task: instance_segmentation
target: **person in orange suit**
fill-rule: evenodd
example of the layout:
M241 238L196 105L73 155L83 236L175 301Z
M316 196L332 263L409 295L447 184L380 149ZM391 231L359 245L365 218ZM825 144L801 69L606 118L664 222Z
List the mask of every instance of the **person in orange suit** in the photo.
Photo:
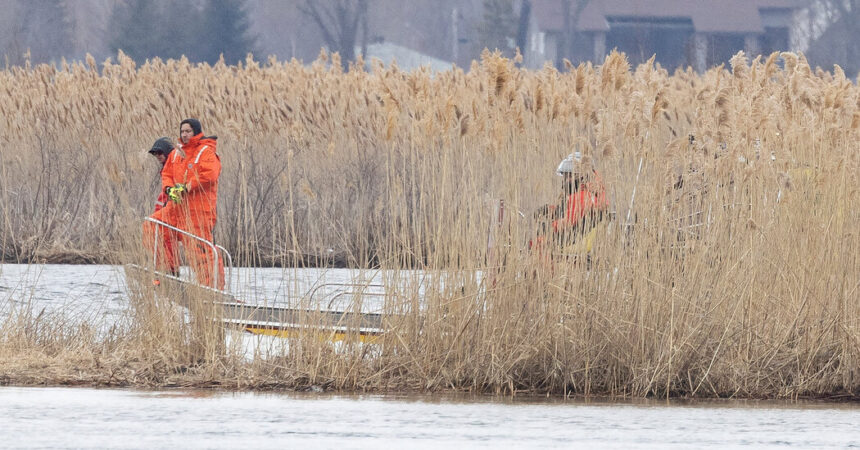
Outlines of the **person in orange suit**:
M585 165L579 152L572 153L560 163L557 169L557 174L563 177L563 193L562 200L558 206L561 214L552 223L553 232L562 239L568 234L576 232L581 234L590 230L601 219L603 214L608 208L609 204L606 198L606 193L599 175L594 169Z
M162 221L211 242L216 221L218 179L221 171L220 158L217 153L217 136L203 136L201 124L197 119L190 118L182 121L180 125L180 149L185 156L182 166L173 166L173 172L165 175L164 181L167 186L165 190L169 200L167 206L152 216L154 219ZM187 256L199 284L223 289L224 283L223 262L210 246L185 236L180 236ZM217 263L217 279L213 279L213 274Z
M579 242L578 248L568 248L576 253L583 253L585 257L591 250L595 236L593 232L596 224L602 220L609 207L602 181L597 171L584 163L580 152L575 152L562 160L555 173L562 177L562 195L557 204L545 205L534 214L540 228L537 236L529 242L529 248L548 263L553 250L546 246L551 243L556 248L570 246Z
M184 165L184 159L178 150L177 152L170 138L162 137L155 141L148 153L154 156L161 166L160 174L161 180L161 189L155 205L155 213L157 213L167 205L168 199L166 188L172 185L173 173ZM163 227L159 227L158 233L161 238L159 248L155 249L153 230L150 230L147 236L149 240L145 248L153 248L156 253L156 266L157 270L165 271L171 275L178 276L179 272L177 249L177 234L173 231ZM151 227L155 225L150 222L146 222Z

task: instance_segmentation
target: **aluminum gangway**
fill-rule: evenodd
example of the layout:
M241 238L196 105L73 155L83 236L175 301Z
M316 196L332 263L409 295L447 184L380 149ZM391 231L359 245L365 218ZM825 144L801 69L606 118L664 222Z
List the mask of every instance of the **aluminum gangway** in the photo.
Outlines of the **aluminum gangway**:
M215 306L212 319L230 325L237 326L253 333L289 336L298 330L308 330L332 333L335 338L341 338L351 333L358 335L360 339L384 333L383 314L379 312L363 312L354 307L337 308L336 301L350 296L360 302L363 297L385 295L384 285L374 283L320 283L300 298L307 304L303 307L291 307L251 304L236 298L232 289L233 261L229 252L223 247L194 234L148 216L145 221L155 224L152 268L129 263L125 265L127 279L147 285L146 280L150 278L157 292L169 295L172 302L186 308L191 308L195 300L203 299L208 305ZM210 249L215 254L212 280L218 280L220 261L225 262L225 281L223 289L203 285L176 275L157 270L157 259L160 233L162 228L166 229L198 242ZM329 297L316 297L333 289ZM321 307L327 298L326 307ZM315 304L320 307L310 307Z

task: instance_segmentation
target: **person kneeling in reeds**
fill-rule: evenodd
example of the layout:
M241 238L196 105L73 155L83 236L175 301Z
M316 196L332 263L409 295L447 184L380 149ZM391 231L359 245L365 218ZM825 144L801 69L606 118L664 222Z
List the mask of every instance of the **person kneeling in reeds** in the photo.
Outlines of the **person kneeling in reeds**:
M591 251L597 234L595 226L603 217L609 206L603 184L597 171L589 164L584 163L581 152L574 152L561 161L556 171L557 175L562 177L562 196L557 204L544 206L536 212L535 216L542 224L542 228L530 247L542 254L546 252L551 254L558 251L564 256L576 257L586 255ZM553 245L553 250L544 249L549 242Z

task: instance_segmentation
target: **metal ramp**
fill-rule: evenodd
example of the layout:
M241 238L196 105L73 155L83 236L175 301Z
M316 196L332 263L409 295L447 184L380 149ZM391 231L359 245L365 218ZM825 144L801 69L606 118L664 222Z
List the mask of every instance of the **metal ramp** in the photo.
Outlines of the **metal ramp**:
M354 299L385 295L384 285L372 283L320 283L299 300L306 305L319 305L315 307L288 307L248 304L234 297L231 288L233 262L229 252L224 248L193 234L152 218L145 218L156 225L155 246L159 245L159 234L161 226L206 245L216 255L212 280L218 280L218 258L225 262L225 282L223 290L199 284L191 280L157 270L157 247L153 249L152 267L147 267L128 263L124 267L127 280L147 289L154 289L157 295L167 296L172 303L191 310L195 304L202 302L211 307L206 309L212 320L231 326L237 326L251 333L287 337L293 336L297 333L316 332L332 340L340 340L352 335L364 343L384 332L384 318L382 312L362 312L355 307Z

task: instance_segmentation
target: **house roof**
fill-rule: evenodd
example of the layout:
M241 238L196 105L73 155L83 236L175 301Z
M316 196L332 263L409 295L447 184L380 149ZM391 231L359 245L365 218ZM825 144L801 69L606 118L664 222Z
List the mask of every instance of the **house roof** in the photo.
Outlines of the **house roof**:
M564 25L563 18L563 10L561 0L532 0L532 13L539 29L546 31L561 31Z
M695 31L713 33L760 33L764 31L760 14L761 9L796 9L806 6L806 1L802 0L590 0L580 15L577 25L578 31L609 31L609 20L613 18L635 19L644 18L691 20ZM536 22L539 28L545 31L561 31L564 25L562 0L533 0L533 10ZM573 1L572 9L577 4Z
M757 5L759 9L768 8L774 8L797 9L803 8L809 5L810 2L807 0L756 0L753 2Z

